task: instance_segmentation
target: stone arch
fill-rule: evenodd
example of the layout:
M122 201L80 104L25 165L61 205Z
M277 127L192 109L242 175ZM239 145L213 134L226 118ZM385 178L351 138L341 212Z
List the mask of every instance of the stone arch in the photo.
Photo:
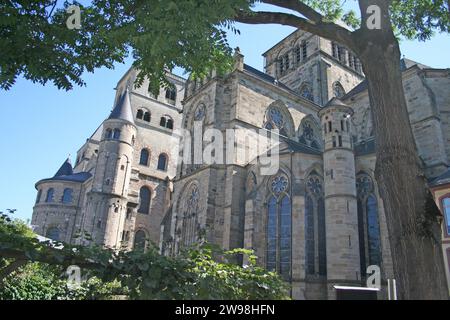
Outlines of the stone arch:
M295 135L294 122L292 116L287 107L282 101L278 100L270 104L267 108L265 112L263 127L269 130L274 129L278 129L281 135L288 136L286 137L293 138Z
M323 140L321 127L315 118L311 115L307 115L307 116L303 118L300 124L297 132L298 136L299 142L311 147L321 150L323 147Z

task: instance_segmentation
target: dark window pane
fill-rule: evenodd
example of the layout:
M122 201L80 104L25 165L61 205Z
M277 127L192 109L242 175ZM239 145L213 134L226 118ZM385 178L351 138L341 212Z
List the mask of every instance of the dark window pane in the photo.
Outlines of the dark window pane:
M46 237L53 240L58 241L60 241L60 233L57 227L52 227L48 229L46 233Z
M277 212L277 203L275 197L271 197L268 203L268 223L270 226L267 230L267 235L268 239L266 256L267 262L267 268L270 270L275 270L276 256L276 241L277 237L276 226L277 216L276 218Z
M450 198L445 198L443 201L443 209L445 217L446 223L446 227L447 235L450 235Z
M62 202L66 204L71 203L72 201L73 195L72 197L73 191L73 190L68 188L64 190L63 195Z
M311 196L307 196L305 203L305 228L306 236L305 234L306 242L306 274L315 274L315 250L314 245L315 247L314 240L314 212L313 201Z
M138 119L142 119L143 117L143 110L139 109L137 112L136 118Z
M368 234L369 261L370 265L376 265L381 266L381 243L379 221L378 216L378 212L377 201L374 195L372 193L367 200L367 212Z
M325 203L323 198L319 199L317 204L318 206L318 246L319 268L319 275L327 275L327 266L326 243L326 233L325 210Z
M150 112L146 112L144 115L143 120L147 122L150 122L151 118L151 116Z
M47 191L46 202L53 202L54 200L54 189L52 188Z
M365 227L364 216L363 207L361 201L362 200L358 200L357 205L358 228L359 239L360 261L360 271L362 276L366 276L366 267L367 267L366 263L365 242L365 230L364 232Z
M151 194L150 190L146 187L142 187L140 190L139 199L139 207L138 211L139 213L148 214L149 212L150 206Z
M166 169L167 163L167 159L166 155L162 154L161 154L158 159L158 164L157 169L160 170L165 171Z
M140 159L139 165L143 165L147 166L148 165L149 157L149 153L147 149L143 149L141 152Z

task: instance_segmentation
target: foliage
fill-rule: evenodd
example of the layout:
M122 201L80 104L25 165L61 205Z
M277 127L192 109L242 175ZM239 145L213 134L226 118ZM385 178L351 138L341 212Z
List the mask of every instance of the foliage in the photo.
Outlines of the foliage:
M130 52L135 61L134 66L140 70L137 83L141 84L144 78L149 77L152 91L157 91L160 85L167 85L164 72L177 66L201 78L213 68L224 74L231 66L231 50L227 41L226 31L239 32L234 25L239 13L252 11L259 2L283 6L283 1L256 0L163 0L93 0L89 6L81 6L82 29L69 30L66 25L69 14L53 0L14 0L0 3L0 46L2 53L0 57L0 87L7 90L14 84L17 76L22 75L27 79L43 84L50 80L60 89L71 90L74 84L85 85L81 75L86 71L91 72L100 67L112 68L114 63L123 62ZM391 7L392 24L406 38L427 39L436 31L448 32L450 24L448 0L393 0ZM309 6L322 14L321 21L334 21L340 18L351 27L358 28L362 23L355 12L345 10L345 0L306 0L298 2ZM64 2L65 8L71 3ZM280 23L267 21L262 23Z
M0 267L0 273L15 261L33 262L11 272L5 277L0 277L3 287L0 291L0 297L4 299L108 299L118 295L125 295L132 299L288 299L288 287L277 274L266 271L256 265L256 259L250 251L238 249L226 252L207 244L202 244L185 251L177 257L168 257L159 254L158 249L152 246L145 251L114 251L93 246L89 247L72 246L60 243L40 242L29 235L29 230L19 233L18 228L24 225L13 220L4 214L0 214L0 257L6 258L7 263ZM71 265L78 265L82 269L82 287L69 291L64 270ZM248 255L249 264L244 268L235 263L235 255Z

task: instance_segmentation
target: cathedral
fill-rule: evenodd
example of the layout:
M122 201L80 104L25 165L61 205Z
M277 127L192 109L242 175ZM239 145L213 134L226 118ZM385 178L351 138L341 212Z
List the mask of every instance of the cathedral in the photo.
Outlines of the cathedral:
M144 248L152 243L160 248L162 254L173 255L203 238L226 249L245 248L254 250L260 266L277 272L291 284L291 296L295 299L336 299L334 285L365 286L367 266L379 265L384 285L393 275L392 258L383 205L374 176L376 146L373 132L367 87L361 64L353 53L341 45L298 29L264 53L264 73L244 63L244 57L237 47L233 70L222 76L213 71L204 79L183 78L168 72L167 76L171 86L161 89L157 96L147 92L148 82L136 89L133 84L138 72L132 68L118 81L115 101L111 113L79 149L74 164L67 158L54 176L36 182L37 197L33 212L32 225L37 233L48 238L78 245L95 244L117 249ZM443 216L443 247L448 276L450 250L450 69L434 69L404 58L401 62L405 92L411 125L424 169ZM219 140L218 132L225 138L230 129L237 130L233 137L235 147L247 150L253 143L241 132L262 130L276 136L278 143L276 150L277 169L269 175L263 171L259 155L243 159L235 154L228 156L226 161L216 163L196 161L193 145L200 131L200 147ZM210 150L213 155L228 153L224 147ZM381 290L379 298L386 295L386 290ZM246 264L245 257L239 263Z

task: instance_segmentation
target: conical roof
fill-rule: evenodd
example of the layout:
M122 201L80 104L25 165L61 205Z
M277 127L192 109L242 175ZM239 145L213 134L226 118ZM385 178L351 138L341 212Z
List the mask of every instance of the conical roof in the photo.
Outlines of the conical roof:
M67 159L62 165L54 176L54 177L67 176L71 175L73 174L73 170L70 158L67 158Z
M127 88L124 93L120 96L116 105L112 111L108 119L119 119L124 120L130 122L134 124L134 119L132 111L130 97L128 88Z

